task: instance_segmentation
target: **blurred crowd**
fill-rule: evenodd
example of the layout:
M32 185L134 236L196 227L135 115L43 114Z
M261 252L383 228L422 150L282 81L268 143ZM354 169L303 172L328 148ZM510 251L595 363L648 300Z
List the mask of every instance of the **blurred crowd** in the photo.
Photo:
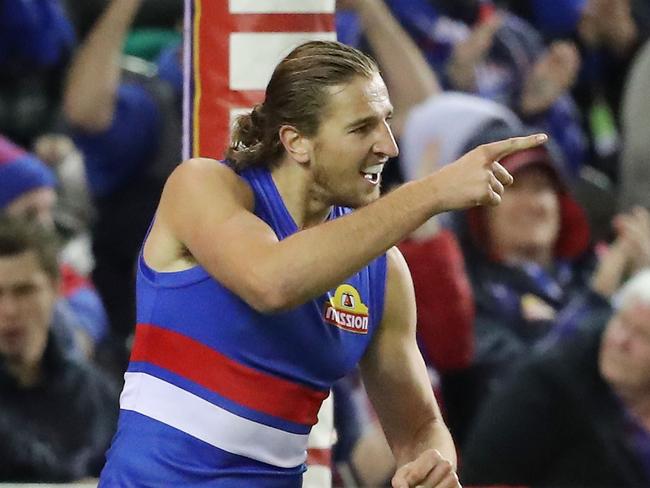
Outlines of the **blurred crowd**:
M650 3L646 0L337 0L337 39L371 54L378 61L395 107L393 127L401 152L384 174L384 191L443 167L477 145L513 136L542 131L551 136L548 145L511 155L500 162L516 177L499 206L435 216L400 245L413 276L418 312L418 341L429 368L431 381L458 447L460 479L467 485L650 487L650 41ZM182 58L182 1L173 0L1 0L0 5L0 477L0 481L69 481L97 477L117 421L119 390L134 327L134 263L155 210L164 181L181 157ZM333 392L337 438L332 464L336 486L388 486L395 464L358 375L353 374L337 382Z

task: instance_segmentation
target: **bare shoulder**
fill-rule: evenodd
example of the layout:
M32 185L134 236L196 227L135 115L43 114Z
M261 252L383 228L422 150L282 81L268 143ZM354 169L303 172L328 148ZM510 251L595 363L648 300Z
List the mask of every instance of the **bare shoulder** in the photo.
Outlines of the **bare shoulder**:
M213 159L205 158L193 158L185 161L176 167L168 179L162 198L169 197L173 199L185 197L211 195L209 200L235 199L244 204L252 202L253 193L246 181L227 165Z
M208 231L234 214L243 211L251 211L254 206L254 196L248 184L228 166L216 160L204 158L193 158L185 161L178 165L169 177L165 185L153 224L144 246L144 258L150 266L160 271L175 271L185 269L195 264L195 259L186 244L189 236L201 230Z

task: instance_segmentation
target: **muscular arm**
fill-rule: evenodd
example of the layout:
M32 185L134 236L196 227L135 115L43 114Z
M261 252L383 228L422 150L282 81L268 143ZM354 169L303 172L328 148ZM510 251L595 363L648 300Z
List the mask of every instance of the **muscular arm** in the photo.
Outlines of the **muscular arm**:
M268 312L292 308L331 289L420 225L432 213L442 211L446 204L445 192L437 192L436 180L410 183L375 202L344 217L302 230L281 241L267 224L252 213L253 195L248 185L226 166L210 160L189 160L174 171L164 190L156 221L145 248L145 258L154 266L161 261L158 256L178 253L174 246L180 243L214 277L256 309Z
M99 19L77 52L70 66L64 92L64 113L72 124L89 132L101 132L110 126L114 114L117 91L120 81L121 68L119 63L122 47L128 30L140 6L141 0L113 0Z
M416 343L416 313L413 287L406 263L397 249L393 248L388 254L388 265L386 298L381 326L361 363L361 371L368 394L378 415L387 438L399 467L411 462L427 450L434 448L455 466L456 454L451 436L442 419L426 370L425 365Z
M509 184L513 179L501 166L492 163L508 153L544 142L544 137L529 136L480 146L456 162L427 177L406 184L374 202L344 217L302 230L279 242L272 229L252 213L253 195L247 184L228 168L211 160L201 159L187 161L176 169L165 186L154 226L145 246L145 259L157 269L168 270L178 269L169 256L180 257L184 248L214 277L258 311L272 312L293 308L329 290L402 239L434 214L471 205L499 203L503 188L502 183Z

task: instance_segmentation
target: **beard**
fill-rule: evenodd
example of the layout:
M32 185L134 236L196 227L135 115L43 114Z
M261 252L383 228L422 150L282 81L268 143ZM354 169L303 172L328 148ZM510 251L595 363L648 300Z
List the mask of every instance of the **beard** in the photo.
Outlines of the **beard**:
M312 197L329 205L333 205L352 208L357 208L365 206L378 198L380 194L380 184L377 184L372 191L363 191L361 186L357 180L351 181L349 175L345 176L340 176L334 175L324 167L318 164L314 164L312 168L312 173L314 193ZM360 174L356 173L357 178L363 179Z

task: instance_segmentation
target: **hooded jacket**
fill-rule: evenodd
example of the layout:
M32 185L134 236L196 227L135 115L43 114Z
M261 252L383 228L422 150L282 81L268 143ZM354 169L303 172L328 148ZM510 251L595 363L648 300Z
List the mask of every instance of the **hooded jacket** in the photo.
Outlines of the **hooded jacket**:
M467 276L471 285L474 306L473 337L474 350L471 364L455 387L456 395L444 394L448 410L464 412L450 425L460 445L467 427L471 424L476 407L510 371L514 361L526 355L538 342L560 338L604 299L591 291L589 283L594 261L590 248L590 233L586 215L571 193L567 167L551 143L539 148L521 152L501 160L502 164L514 174L531 165L541 165L548 169L557 183L561 226L555 248L553 265L548 269L532 264L515 266L507 263L490 249L484 210L478 209L440 216L440 220L453 229L461 247ZM424 170L422 157L430 143L437 143L439 165L447 164L478 145L530 132L515 115L503 106L467 95L443 94L426 102L411 112L406 122L406 137L402 142L402 168L407 179L417 178Z

